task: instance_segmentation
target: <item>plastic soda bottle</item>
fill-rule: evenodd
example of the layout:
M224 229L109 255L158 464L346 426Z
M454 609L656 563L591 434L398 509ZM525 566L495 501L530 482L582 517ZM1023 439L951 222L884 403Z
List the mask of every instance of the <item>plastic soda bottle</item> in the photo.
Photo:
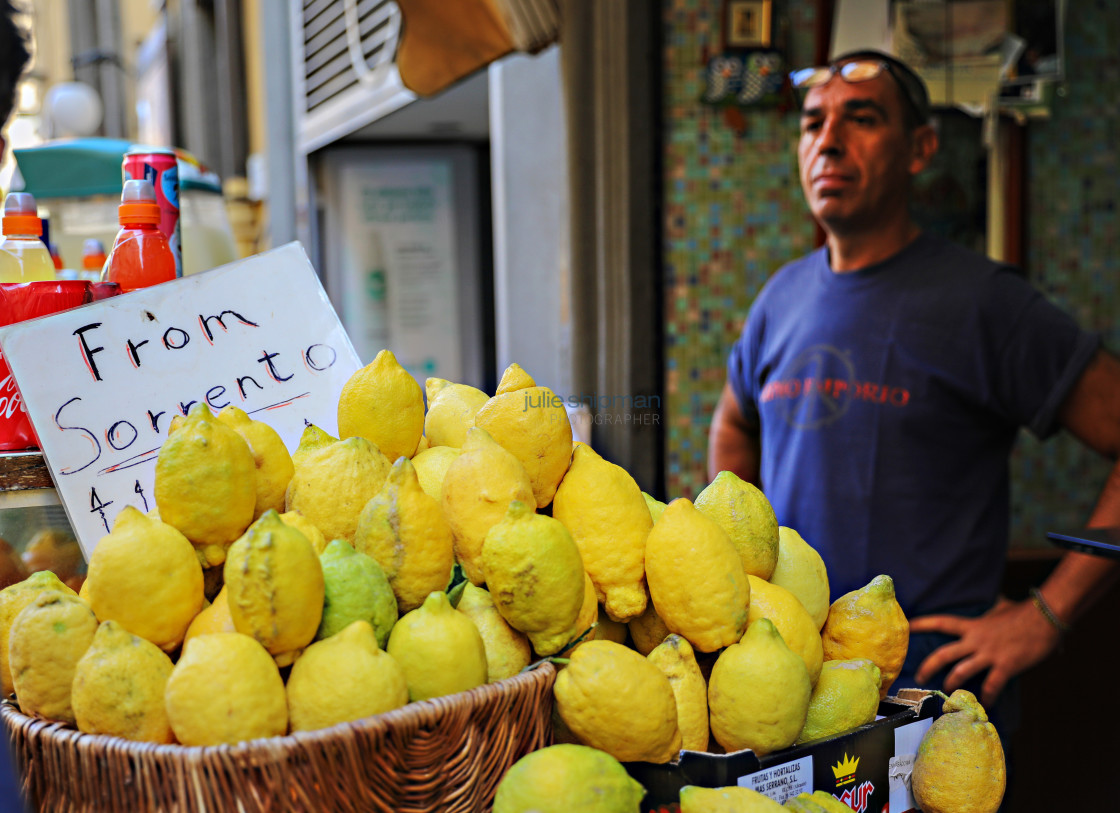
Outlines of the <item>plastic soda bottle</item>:
M38 216L35 198L29 193L17 192L8 194L4 202L2 224L4 239L0 246L0 283L17 283L55 280L55 264L47 247L41 240L42 222Z
M177 277L175 260L167 239L159 228L161 213L152 184L146 180L127 180L124 185L119 212L120 230L105 264L101 281L118 283L122 293L172 280Z
M87 238L83 245L82 267L77 278L92 281L99 281L107 258L103 244L97 238Z

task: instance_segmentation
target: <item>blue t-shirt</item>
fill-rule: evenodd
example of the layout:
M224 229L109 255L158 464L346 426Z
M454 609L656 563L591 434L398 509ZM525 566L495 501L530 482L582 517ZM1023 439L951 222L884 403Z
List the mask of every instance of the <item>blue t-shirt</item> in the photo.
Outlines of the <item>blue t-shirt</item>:
M758 419L761 432L761 485L781 524L797 530L825 560L833 599L861 587L879 573L892 576L900 604L909 616L946 612L973 615L990 606L998 595L1009 534L1009 454L1020 426L1043 438L1055 432L1059 407L1100 343L1009 268L926 233L889 260L855 272L833 273L825 247L779 270L760 293L729 359L729 380L744 415Z

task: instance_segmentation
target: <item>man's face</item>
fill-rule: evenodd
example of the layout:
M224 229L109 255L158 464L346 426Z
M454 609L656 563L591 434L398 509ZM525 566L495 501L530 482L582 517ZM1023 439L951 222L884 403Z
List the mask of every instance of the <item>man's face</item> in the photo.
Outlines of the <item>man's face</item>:
M910 177L925 166L925 161L915 158L912 134L907 132L904 122L905 102L892 76L885 71L879 76L866 82L850 83L835 75L827 84L810 89L803 103L798 152L802 188L813 215L828 232L843 234L871 229L885 217L908 205Z

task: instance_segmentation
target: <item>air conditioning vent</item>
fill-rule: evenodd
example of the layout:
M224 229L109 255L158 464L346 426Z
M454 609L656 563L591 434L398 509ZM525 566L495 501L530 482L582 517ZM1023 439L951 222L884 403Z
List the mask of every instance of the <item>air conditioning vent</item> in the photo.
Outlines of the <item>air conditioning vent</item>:
M303 96L305 113L312 113L355 86L376 84L389 75L395 55L400 28L400 11L393 0L302 0Z

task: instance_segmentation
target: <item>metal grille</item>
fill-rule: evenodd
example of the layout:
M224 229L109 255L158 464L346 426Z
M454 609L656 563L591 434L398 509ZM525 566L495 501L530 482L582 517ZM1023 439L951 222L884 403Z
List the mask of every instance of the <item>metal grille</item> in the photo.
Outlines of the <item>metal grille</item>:
M304 79L304 111L310 113L346 91L360 84L375 86L384 80L393 65L400 31L400 11L393 0L302 0L303 75Z

